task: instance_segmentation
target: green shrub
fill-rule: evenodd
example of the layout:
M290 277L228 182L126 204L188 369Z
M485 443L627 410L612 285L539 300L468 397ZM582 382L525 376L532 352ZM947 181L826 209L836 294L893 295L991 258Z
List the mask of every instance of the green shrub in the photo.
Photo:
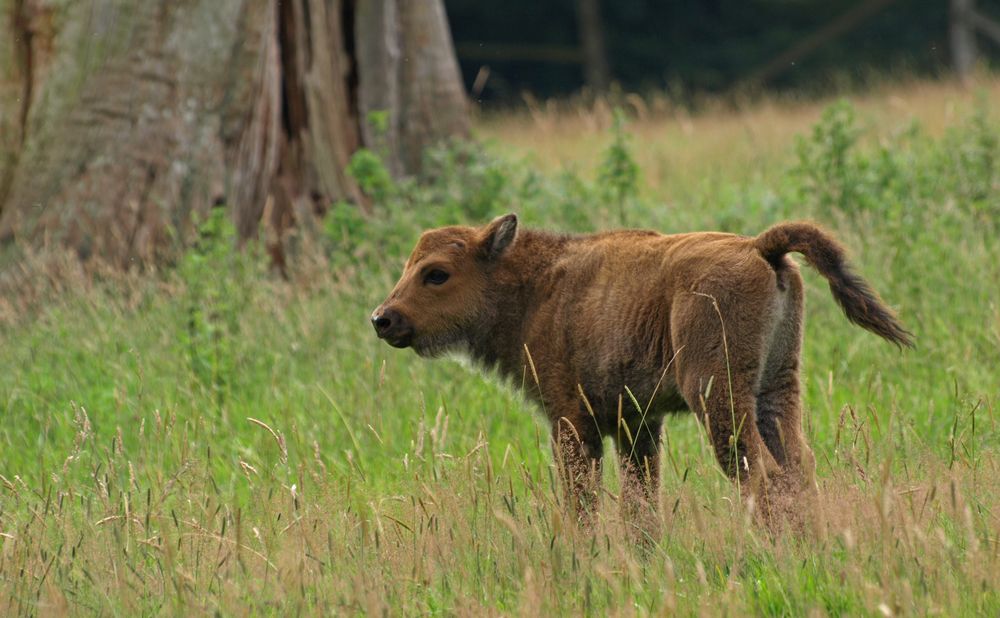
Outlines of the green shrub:
M607 203L617 209L620 225L627 225L626 213L637 199L639 188L639 168L632 155L629 145L629 136L625 130L625 115L620 109L616 108L611 131L612 141L603 154L601 165L598 169L597 178L600 194Z
M423 170L419 177L394 180L376 151L363 149L354 154L346 170L371 201L371 212L366 214L354 204L339 202L333 205L324 223L329 256L335 267L352 267L395 264L410 249L418 230L454 224L477 224L510 211L518 212L527 223L577 231L588 231L611 224L625 225L628 213L646 213L651 208L639 198L639 169L631 152L623 113L616 112L611 141L596 172L597 183L589 182L570 169L550 177L537 173L529 161L505 159L495 156L482 144L466 141L447 141L425 152Z
M239 250L236 242L236 230L224 208L214 208L199 226L197 240L180 262L177 273L185 287L184 298L186 323L178 331L180 335L179 344L188 361L192 375L201 386L211 391L218 405L223 403L236 375L239 361L236 342L250 334L242 332L242 316L251 302L253 285L265 271L263 258L253 245L248 246L246 251Z
M791 171L795 199L822 216L872 214L893 225L921 226L927 211L941 212L945 220L951 209L973 214L992 227L1000 216L1000 129L991 120L985 104L981 102L965 123L949 128L942 139L931 138L915 121L870 147L863 142L864 133L858 126L854 109L848 102L842 101L827 108L809 136L798 138L796 148L797 160Z
M346 169L347 174L355 180L362 191L375 202L383 202L391 198L395 186L389 171L385 166L380 156L373 151L365 148L361 148L353 154Z
M824 209L853 210L857 204L857 179L860 174L859 162L851 155L861 133L857 126L854 108L845 100L830 106L823 111L820 122L816 124L808 137L798 136L796 144L798 162L792 173L799 181L803 197Z
M944 188L954 195L959 201L970 209L984 222L995 226L1000 218L1000 143L1000 127L990 121L988 102L984 99L980 99L974 111L965 122L948 130L938 150L937 161L948 177Z

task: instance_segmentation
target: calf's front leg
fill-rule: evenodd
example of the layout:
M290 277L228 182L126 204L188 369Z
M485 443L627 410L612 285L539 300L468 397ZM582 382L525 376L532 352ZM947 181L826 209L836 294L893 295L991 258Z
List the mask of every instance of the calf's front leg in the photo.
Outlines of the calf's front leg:
M633 428L617 436L616 443L620 465L622 514L630 529L639 535L655 539L658 533L658 521L657 512L659 499L661 432L661 421L646 419Z
M553 422L552 437L554 456L559 472L567 502L576 514L579 522L587 526L591 524L596 513L601 479L603 447L600 434L592 418L577 414L556 416Z

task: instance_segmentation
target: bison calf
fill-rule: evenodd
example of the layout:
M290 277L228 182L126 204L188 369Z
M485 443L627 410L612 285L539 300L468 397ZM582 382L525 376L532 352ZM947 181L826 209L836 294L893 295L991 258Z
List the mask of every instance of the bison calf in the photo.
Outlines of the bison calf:
M555 455L575 506L589 513L599 483L604 435L616 440L626 510L640 515L657 501L662 416L689 408L704 422L720 465L766 508L768 490L813 488L814 459L803 435L798 373L803 324L803 284L797 265L785 254L797 251L829 281L831 292L849 320L898 345L911 345L911 337L866 282L848 268L842 248L829 235L810 223L782 223L754 238L722 233L661 234L649 231L619 231L573 237L519 228L516 216L510 213L482 227L447 227L424 232L405 265L401 280L370 318L379 337L398 348L412 347L422 357L457 351L526 385L551 422Z

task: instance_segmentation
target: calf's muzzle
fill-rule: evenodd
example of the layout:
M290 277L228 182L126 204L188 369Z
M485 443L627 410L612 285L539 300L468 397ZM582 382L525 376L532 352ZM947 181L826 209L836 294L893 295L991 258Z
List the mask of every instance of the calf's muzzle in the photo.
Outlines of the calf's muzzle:
M383 339L395 348L404 348L411 345L413 337L413 328L403 315L394 309L382 306L376 309L371 316L371 321L379 338Z

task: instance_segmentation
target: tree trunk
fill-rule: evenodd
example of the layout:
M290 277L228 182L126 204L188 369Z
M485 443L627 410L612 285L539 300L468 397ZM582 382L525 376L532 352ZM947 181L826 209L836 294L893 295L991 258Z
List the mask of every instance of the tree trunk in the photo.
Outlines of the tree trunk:
M577 12L578 28L583 54L585 80L588 86L594 93L601 94L607 91L610 85L610 74L605 45L603 29L603 23L600 10L600 0L577 0Z
M399 154L399 113L390 119L387 114L387 110L399 110L401 106L399 78L401 57L401 43L399 39L399 19L396 3L379 0L358 0L355 22L356 57L359 78L358 95L361 132L365 143L382 155L389 170L395 176L402 175L403 169Z
M956 74L963 82L968 81L975 67L977 55L975 36L972 20L974 12L974 0L950 0L950 42L953 67Z
M466 135L469 129L465 95L446 17L443 2L400 0L398 5L402 55L398 81L401 93L399 113L400 154L405 171L414 172L420 169L423 146L443 135ZM464 113L441 113L448 110L462 109Z
M156 260L190 235L193 218L219 203L229 206L242 239L256 237L262 221L280 237L292 225L306 225L336 199L364 205L364 198L344 170L352 153L363 145L381 152L395 175L418 172L422 148L443 137L468 134L467 110L441 0L88 0L0 0L0 227L0 243L65 244L84 258L97 257L123 265ZM370 119L382 116L384 131L372 126Z

